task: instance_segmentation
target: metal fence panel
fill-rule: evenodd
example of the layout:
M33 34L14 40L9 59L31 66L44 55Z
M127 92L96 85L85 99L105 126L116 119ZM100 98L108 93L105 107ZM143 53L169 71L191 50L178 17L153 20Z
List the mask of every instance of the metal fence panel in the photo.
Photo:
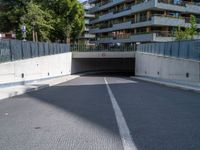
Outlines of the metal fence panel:
M62 53L69 51L69 50L68 46L70 45L62 44Z
M44 43L44 51L45 55L49 55L49 44L48 43Z
M39 42L38 44L38 48L39 56L44 56L45 54L44 43Z
M23 59L22 46L22 41L12 40L10 41L10 45L12 52L11 51L12 55L12 60L18 60Z
M53 52L52 50L53 54L56 54L56 47L54 43L50 44L52 45Z
M64 52L69 52L70 50L70 45L64 44L65 45L65 49Z
M150 47L150 45L149 44L145 44L144 48L144 52L149 53Z
M159 46L160 51L158 52L162 55L164 55L165 47L165 43L160 43Z
M148 50L148 53L153 53L153 50L151 46L151 43L147 44L148 49L147 47Z
M185 58L189 59L200 60L200 40L189 40L187 41L177 41L169 42L155 43L151 43L141 44L137 46L137 51L146 52L151 53L158 54L175 57L180 58Z
M23 58L24 59L33 57L32 56L31 46L30 42L27 42L23 41L22 44Z
M174 41L176 42L172 42L171 56L175 57L179 57L179 41Z
M0 40L0 62L4 62L12 60L11 59L11 52L9 40Z
M179 57L182 58L188 58L189 48L189 43L192 41L185 41L180 43L179 52Z
M39 55L38 51L38 47L37 43L31 42L31 45L32 57L38 57Z
M156 54L160 54L160 43L155 43L155 52Z
M143 52L144 50L144 45L139 45L140 47L140 51Z
M141 52L142 52L142 49L143 45L141 44L139 45L137 45L137 50Z
M193 41L189 43L189 58L192 59L196 60L200 60L200 42L198 41Z
M28 41L12 40L0 40L0 62L4 62L17 60L30 58L35 57L62 53L71 51L70 50L70 46L66 44L53 43L35 42Z
M165 55L167 56L171 56L171 50L172 44L170 43L165 43Z
M58 54L59 52L59 46L56 42L55 44L55 54Z
M144 44L143 48L143 52L146 52L144 53L148 52L148 44Z
M65 51L65 45L63 43L61 46L61 52L64 53Z
M54 48L53 44L49 43L49 49L50 55L54 54Z

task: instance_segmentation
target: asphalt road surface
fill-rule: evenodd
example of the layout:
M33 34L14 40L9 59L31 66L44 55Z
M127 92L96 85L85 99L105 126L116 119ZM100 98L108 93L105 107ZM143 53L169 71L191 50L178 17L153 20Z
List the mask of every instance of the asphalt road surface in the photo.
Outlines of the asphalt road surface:
M84 76L56 86L29 93L23 95L0 101L0 150L132 150L200 150L200 94L190 91L186 91L141 81L135 81L127 77L98 75L92 76Z

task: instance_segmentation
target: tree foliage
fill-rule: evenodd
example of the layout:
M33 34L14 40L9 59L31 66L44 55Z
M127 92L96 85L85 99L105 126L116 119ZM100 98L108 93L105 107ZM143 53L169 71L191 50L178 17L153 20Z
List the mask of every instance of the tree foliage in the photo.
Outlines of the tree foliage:
M183 30L182 30L180 26L179 26L175 32L176 41L177 40L189 40L194 39L194 36L199 34L197 30L198 30L197 26L196 17L192 15L190 16L189 27L188 27Z
M16 32L18 38L21 38L21 27L24 23L27 27L27 37L30 41L32 39L32 35L33 29L38 33L39 40L44 41L50 40L51 41L62 42L66 42L66 40L70 38L74 39L80 35L83 29L84 19L84 11L82 5L76 0L8 0L0 0L0 32L7 32L12 31Z
M27 32L28 34L27 36L30 40L32 37L32 32L34 31L39 34L38 35L40 41L48 41L49 39L49 35L51 30L55 30L54 29L52 25L53 22L51 14L46 10L43 10L40 5L36 4L31 1L31 2L28 3L26 7L27 13L23 16L21 17L20 22L22 25L25 24L27 28Z

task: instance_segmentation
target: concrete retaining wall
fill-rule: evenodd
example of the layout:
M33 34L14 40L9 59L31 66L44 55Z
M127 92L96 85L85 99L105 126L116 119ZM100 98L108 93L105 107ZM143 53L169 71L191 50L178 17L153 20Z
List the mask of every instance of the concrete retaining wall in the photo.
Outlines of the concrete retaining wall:
M136 55L136 67L135 74L141 76L156 77L166 79L170 79L187 81L191 81L200 82L200 62L191 60L176 58L161 56L150 54L139 52L137 52Z
M47 56L34 58L16 61L5 63L0 64L0 85L8 85L11 83L16 83L29 81L39 79L49 78L71 74L71 65L72 55L70 51L69 53L65 53Z

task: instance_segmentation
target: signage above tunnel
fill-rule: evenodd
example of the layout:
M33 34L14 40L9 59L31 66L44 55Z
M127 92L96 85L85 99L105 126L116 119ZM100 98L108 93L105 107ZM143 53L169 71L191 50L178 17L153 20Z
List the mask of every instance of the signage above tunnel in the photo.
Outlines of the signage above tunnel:
M135 52L131 51L129 52L125 51L127 52L72 52L72 58L135 58Z

